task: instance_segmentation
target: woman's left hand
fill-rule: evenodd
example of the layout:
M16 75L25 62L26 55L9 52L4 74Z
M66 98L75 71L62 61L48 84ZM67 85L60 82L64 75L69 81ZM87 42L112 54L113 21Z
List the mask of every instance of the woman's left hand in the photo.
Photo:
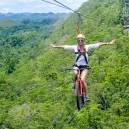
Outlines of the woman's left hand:
M114 44L116 41L116 39L115 39L110 42L108 43L110 44Z

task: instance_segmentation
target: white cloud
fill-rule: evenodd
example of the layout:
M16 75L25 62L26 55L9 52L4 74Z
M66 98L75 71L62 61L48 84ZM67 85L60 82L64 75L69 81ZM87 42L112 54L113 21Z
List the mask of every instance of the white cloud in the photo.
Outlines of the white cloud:
M11 12L10 8L3 8L4 13L6 13Z
M70 10L61 8L61 7L56 6L49 3L47 3L41 0L0 0L0 6L3 8L0 8L0 13L5 13L12 11L14 13L26 12L30 12L35 13L33 12L42 13L55 12L53 13L62 12L71 12ZM83 3L87 1L88 0L56 0L63 4L74 10L78 9L82 4ZM57 3L53 0L45 0L50 2L52 3L59 4Z
M66 0L67 3L74 3L74 0Z
M0 2L0 6L3 6L4 4L4 2Z
M36 2L36 0L19 0L19 3L27 3Z

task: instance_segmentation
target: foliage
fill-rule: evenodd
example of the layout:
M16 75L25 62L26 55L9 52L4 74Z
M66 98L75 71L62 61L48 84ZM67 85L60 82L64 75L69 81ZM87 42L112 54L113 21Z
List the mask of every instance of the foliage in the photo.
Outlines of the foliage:
M74 56L73 52L58 49L54 50L49 47L50 43L65 45L63 44L75 44L76 40L75 38L77 33L75 29L77 21L77 14L74 13L58 26L54 29L53 23L48 26L46 21L43 21L44 27L39 21L35 27L33 21L24 19L22 24L8 28L1 28L0 34L2 38L0 42L0 58L1 62L0 65L1 69L0 76L0 128L13 129L15 128L50 129L111 129L109 128L118 129L129 128L129 82L128 78L129 72L128 66L129 62L129 44L128 46L129 37L125 35L122 23L122 10L123 6L121 0L89 0L82 5L78 10L80 12L86 15L87 17L82 17L81 31L86 35L87 43L107 42L115 38L117 39L116 44L112 46L106 46L89 51L89 63L91 67L87 81L88 86L89 84L89 94L91 98L91 102L85 104L83 108L79 111L77 110L74 93L72 89L73 81L73 71L65 71L66 68L71 68L74 61ZM9 35L7 38L4 32Z

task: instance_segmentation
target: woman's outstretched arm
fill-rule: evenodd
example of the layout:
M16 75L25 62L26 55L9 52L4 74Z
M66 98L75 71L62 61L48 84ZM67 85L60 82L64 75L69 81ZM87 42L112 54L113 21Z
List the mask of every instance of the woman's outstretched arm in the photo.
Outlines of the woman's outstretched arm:
M104 43L106 42L101 42L100 41L99 46L109 45L112 45L117 41L115 39L109 42Z
M53 48L63 48L63 50L65 46L63 45L56 46L56 45L51 44L49 45Z

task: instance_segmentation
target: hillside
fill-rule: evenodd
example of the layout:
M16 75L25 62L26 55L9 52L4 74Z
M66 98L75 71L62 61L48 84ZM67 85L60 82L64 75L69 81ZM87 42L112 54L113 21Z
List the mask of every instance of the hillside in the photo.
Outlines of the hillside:
M29 13L25 14L24 13L18 14L14 14L10 13L12 14L3 14L1 15L5 17L4 19L0 21L0 71L4 71L7 73L12 73L15 69L15 64L17 64L21 58L23 58L25 57L30 59L35 57L35 56L39 54L40 49L43 49L37 47L40 45L41 41L49 37L50 35L54 30L57 27L70 15L68 14L56 14L50 13L42 15L37 13L38 14L33 14ZM37 49L37 51L33 52L32 51L34 50ZM19 19L18 18L20 17L19 21L15 19Z
M115 38L117 41L115 45L111 46L105 46L101 48L95 49L89 52L89 61L91 69L87 78L87 82L91 99L91 102L85 104L79 112L76 107L75 97L72 89L73 83L72 79L73 75L72 71L70 72L64 70L73 66L75 56L73 52L57 49L52 49L49 45L50 43L59 44L75 44L77 32L76 33L77 15L74 13L58 26L56 28L47 38L39 38L40 42L36 48L32 49L28 56L22 49L23 55L16 64L12 73L8 74L2 72L0 76L0 128L19 129L29 128L34 129L112 129L118 129L129 128L129 93L128 89L129 82L128 78L129 72L128 65L129 59L128 52L129 44L128 46L129 37L125 35L123 25L122 16L123 2L120 0L90 0L84 3L78 10L81 13L86 15L87 17L82 17L82 23L81 30L86 36L86 40L87 44L101 42L107 42ZM40 34L37 30L37 35ZM38 39L32 39L35 41Z

